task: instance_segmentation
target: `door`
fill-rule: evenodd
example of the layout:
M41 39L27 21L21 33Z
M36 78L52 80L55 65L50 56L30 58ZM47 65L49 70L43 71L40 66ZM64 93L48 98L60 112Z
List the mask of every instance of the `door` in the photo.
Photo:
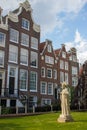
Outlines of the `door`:
M14 94L15 81L15 77L9 77L9 94Z
M0 79L0 94L1 96L2 84L2 79Z

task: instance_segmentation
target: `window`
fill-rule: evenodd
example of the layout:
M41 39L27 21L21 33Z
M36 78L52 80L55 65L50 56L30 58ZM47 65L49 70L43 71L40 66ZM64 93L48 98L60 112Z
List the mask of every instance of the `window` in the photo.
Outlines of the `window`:
M53 95L53 84L52 83L48 83L48 95Z
M42 99L42 105L51 105L51 99Z
M55 70L54 69L53 74L54 79L57 79L57 70Z
M63 82L64 80L64 72L61 71L60 74L60 82Z
M34 37L31 37L31 48L38 50L38 39Z
M60 69L64 69L64 61L62 60L60 60Z
M65 58L66 58L66 53L64 52L62 52L62 57Z
M45 68L43 66L41 69L41 77L45 77Z
M20 69L20 89L26 90L27 88L27 81L28 77L27 70Z
M21 36L21 44L25 46L29 46L29 35L22 33Z
M10 41L17 43L18 43L19 39L19 32L17 30L10 28Z
M22 28L27 29L25 30L29 30L29 21L27 19L23 18L22 19Z
M21 48L21 50L20 54L21 52L20 57L20 63L24 65L28 65L28 50L24 49Z
M54 58L46 55L45 58L45 62L49 64L54 64Z
M30 73L30 91L34 91L33 92L35 91L36 93L37 89L37 73L32 71Z
M1 51L0 49L0 67L4 67L4 51Z
M68 62L65 62L65 70L68 70Z
M45 82L41 82L41 94L46 94L47 92L47 83Z
M72 55L74 63L75 62L77 62L77 60L76 55Z
M0 32L0 46L5 46L5 41L6 35L4 33Z
M65 73L65 81L68 85L68 73Z
M78 71L77 68L78 67L72 66L72 75L77 75L78 72L76 71Z
M48 78L52 78L52 69L47 69L47 76Z
M37 96L30 96L29 99L29 108L32 108L33 106L37 107Z
M30 65L33 67L38 67L38 54L35 52L31 51L31 52Z
M78 78L76 77L72 77L72 86L76 87L78 83Z
M17 63L18 61L18 47L14 46L15 45L10 45L9 48L9 61L12 62Z
M48 44L47 48L48 46L48 52L52 52L52 48L51 45Z

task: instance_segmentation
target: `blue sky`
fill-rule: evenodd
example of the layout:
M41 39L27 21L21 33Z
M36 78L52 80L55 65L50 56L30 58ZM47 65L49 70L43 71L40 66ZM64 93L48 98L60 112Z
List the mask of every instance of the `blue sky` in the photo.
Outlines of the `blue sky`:
M42 0L29 0L29 4L30 3L33 10L33 17L35 22L41 26L41 42L45 41L45 39L47 39L51 40L53 44L53 48L56 49L61 47L61 44L65 44L67 49L67 50L71 48L69 47L76 47L78 56L79 62L83 63L86 59L87 61L87 0ZM19 5L19 3L26 1L24 0L0 0L0 5L3 9L3 13L4 15L7 11L12 10L18 7Z

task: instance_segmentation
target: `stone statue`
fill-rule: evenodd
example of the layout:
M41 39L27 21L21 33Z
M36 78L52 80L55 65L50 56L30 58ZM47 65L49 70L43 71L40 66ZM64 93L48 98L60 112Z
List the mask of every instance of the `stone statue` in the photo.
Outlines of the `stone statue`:
M64 122L73 121L73 120L70 114L70 110L69 99L69 91L68 91L66 82L63 82L62 85L62 92L60 93L61 107L62 112L59 118L58 117L58 122Z

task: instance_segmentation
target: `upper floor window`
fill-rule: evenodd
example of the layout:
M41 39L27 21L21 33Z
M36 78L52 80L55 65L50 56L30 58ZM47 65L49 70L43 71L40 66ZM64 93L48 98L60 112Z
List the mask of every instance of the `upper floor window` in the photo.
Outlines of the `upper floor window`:
M53 95L53 83L48 83L48 95Z
M31 51L31 52L30 65L33 67L38 67L38 54L35 52Z
M19 32L17 30L10 28L10 41L17 43L18 43L19 39Z
M36 93L37 89L37 72L31 71L30 74L30 91L35 91Z
M47 69L47 76L48 78L52 78L52 69Z
M57 79L57 70L55 70L54 69L53 74L54 79Z
M5 41L6 35L4 33L0 32L0 46L4 46L3 47L5 46Z
M43 66L41 69L41 77L45 77L45 68Z
M64 61L62 60L60 60L60 69L64 69Z
M68 85L68 73L65 73L65 81Z
M21 36L21 44L25 46L29 46L29 35L22 33Z
M73 55L72 57L74 62L77 62L77 58L76 55Z
M64 81L64 72L61 71L60 74L60 83Z
M0 67L4 67L4 51L1 51L0 49Z
M72 75L77 75L78 71L77 67L73 66L72 67Z
M78 78L76 77L72 77L72 86L75 86L73 87L77 86L78 82Z
M49 64L54 64L54 58L46 55L45 58L45 62Z
M27 29L25 30L29 30L29 21L27 19L23 18L22 19L22 28Z
M68 62L65 62L65 70L68 70Z
M62 57L65 58L66 58L66 52L63 51L62 53Z
M27 70L21 69L20 70L20 89L26 90L27 88L27 81L28 77Z
M18 47L14 46L15 45L10 45L9 48L9 60L10 62L14 62L17 63L18 61Z
M24 65L28 65L28 50L21 48L21 50L20 54L21 52L20 57L20 63Z
M48 52L52 52L52 48L51 45L48 44L47 49L48 47Z
M45 82L41 82L41 94L46 94L47 92L47 83Z
M38 39L34 37L31 37L31 48L38 50Z

